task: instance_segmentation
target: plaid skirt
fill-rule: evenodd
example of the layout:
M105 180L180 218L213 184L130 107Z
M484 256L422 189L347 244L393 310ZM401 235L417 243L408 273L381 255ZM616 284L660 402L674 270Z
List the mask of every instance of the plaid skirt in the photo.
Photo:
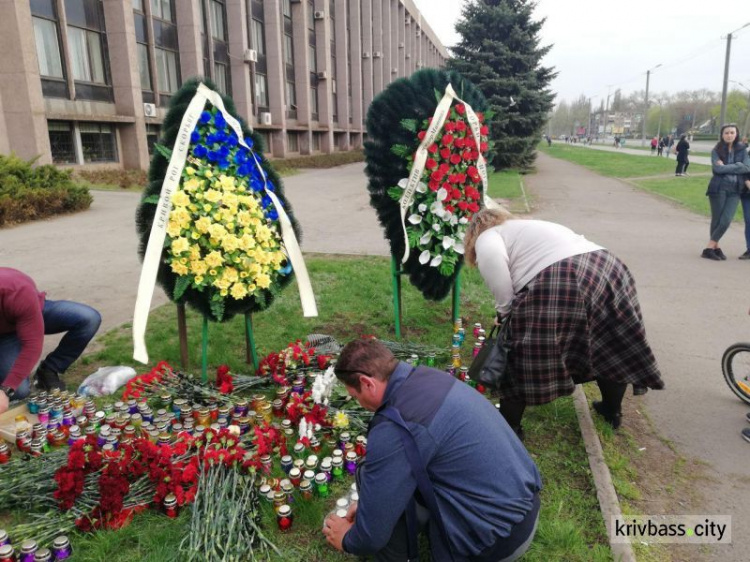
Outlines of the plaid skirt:
M656 361L647 341L634 281L626 265L606 250L598 250L564 259L544 269L517 294L512 304L508 360L509 376L499 390L500 398L522 401L529 405L541 405L573 392L575 385L598 378L614 382L643 385L657 390L664 387Z

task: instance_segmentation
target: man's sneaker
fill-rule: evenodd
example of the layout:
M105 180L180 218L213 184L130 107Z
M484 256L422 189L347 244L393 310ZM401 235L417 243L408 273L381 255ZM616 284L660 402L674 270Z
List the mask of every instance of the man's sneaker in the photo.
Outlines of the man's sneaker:
M649 390L647 386L635 385L634 383L633 388L633 394L634 396L638 396L645 395L648 391Z
M57 373L43 364L40 364L35 375L36 387L40 390L49 392L54 389L65 390L65 385L62 381Z
M612 425L613 429L618 429L621 425L621 413L612 414L602 401L594 401L592 405L595 411L600 415L608 422Z
M715 247L714 252L721 260L726 260L727 258L726 256L720 248L716 248Z
M748 250L745 252L740 256L739 257L740 260L750 260L750 250Z
M746 428L742 430L742 436L746 441L750 442L750 428Z
M714 249L710 248L705 248L702 253L701 256L703 258L712 260L717 261L721 261L721 259L716 253Z

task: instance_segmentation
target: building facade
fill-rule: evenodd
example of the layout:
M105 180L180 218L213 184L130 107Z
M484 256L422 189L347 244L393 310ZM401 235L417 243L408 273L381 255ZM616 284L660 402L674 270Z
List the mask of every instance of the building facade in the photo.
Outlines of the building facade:
M397 78L408 76L420 67L442 67L449 54L410 0L0 0L0 153L14 152L24 158L38 157L40 163L146 169L171 97L188 77L208 76L221 92L233 97L238 113L263 137L267 152L274 157L350 150L363 146L367 108L375 95Z

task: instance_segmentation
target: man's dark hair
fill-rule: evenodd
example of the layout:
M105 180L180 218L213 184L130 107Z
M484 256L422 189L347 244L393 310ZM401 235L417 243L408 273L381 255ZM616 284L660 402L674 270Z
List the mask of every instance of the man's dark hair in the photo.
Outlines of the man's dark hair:
M389 349L382 343L374 339L359 339L351 342L345 346L335 364L334 371L338 379L346 385L354 388L359 392L361 388L360 378L362 374L384 381L388 381L398 362Z

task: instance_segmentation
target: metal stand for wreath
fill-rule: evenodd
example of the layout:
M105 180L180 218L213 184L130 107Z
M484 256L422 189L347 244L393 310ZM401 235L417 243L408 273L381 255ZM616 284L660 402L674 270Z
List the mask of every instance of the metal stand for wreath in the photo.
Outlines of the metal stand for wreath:
M401 292L402 287L401 276L405 272L400 269L396 258L392 256L391 263L392 288L393 292L394 320L395 336L397 340L401 340L402 310L401 301L402 303ZM452 321L454 325L460 314L461 269L460 268L456 275L452 290Z
M185 304L177 304L177 318L180 348L180 358L181 368L185 370L189 369L189 362L187 330ZM258 366L258 360L253 330L251 313L245 313L245 323L246 363L253 365L257 371ZM202 327L202 359L201 363L202 371L202 381L205 383L208 379L208 319L204 317Z

